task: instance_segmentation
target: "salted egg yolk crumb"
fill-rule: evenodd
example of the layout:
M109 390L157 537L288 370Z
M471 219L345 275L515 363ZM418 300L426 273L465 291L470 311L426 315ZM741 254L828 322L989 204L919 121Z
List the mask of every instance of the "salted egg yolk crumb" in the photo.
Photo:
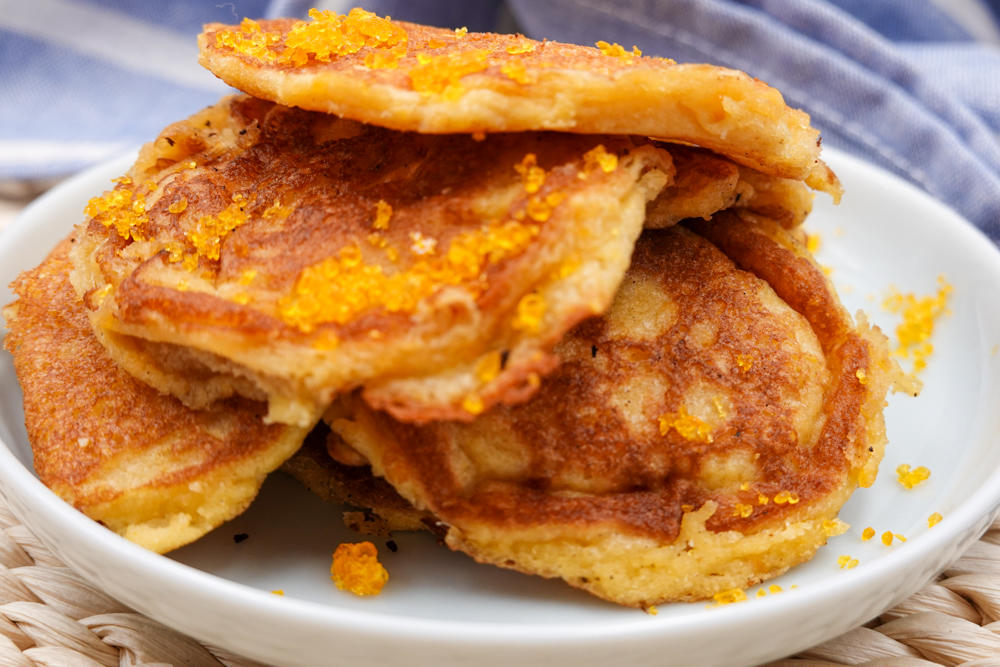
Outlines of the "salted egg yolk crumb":
M941 514L936 512L929 516L927 521L929 529L938 524L943 518Z
M691 441L707 443L711 443L714 439L711 433L711 426L697 417L688 413L686 407L681 405L677 413L664 414L658 418L660 434L665 436L673 428L684 438Z
M745 601L747 600L747 596L744 590L735 588L716 593L713 597L713 599L717 605L725 605Z
M377 550L373 543L366 541L358 543L341 543L334 551L331 569L331 578L339 589L348 591L359 596L378 595L388 580L388 573L377 558Z
M838 557L837 562L838 566L842 569L851 569L855 567L859 564L858 560L847 555L842 555Z
M897 356L913 359L913 372L918 373L926 367L927 360L933 352L933 346L930 340L933 333L936 319L947 311L947 300L953 289L943 276L938 276L938 291L932 296L918 297L912 294L904 294L893 289L883 303L883 307L889 312L901 314L902 322L895 328L899 344L898 348L894 351Z
M596 42L596 46L603 54L607 56L619 58L629 63L634 58L642 55L642 51L634 44L631 52L626 51L620 44L616 43L610 44L604 40Z
M909 464L901 464L896 469L898 480L906 489L911 489L926 480L930 477L930 470L923 466L920 466L912 470Z

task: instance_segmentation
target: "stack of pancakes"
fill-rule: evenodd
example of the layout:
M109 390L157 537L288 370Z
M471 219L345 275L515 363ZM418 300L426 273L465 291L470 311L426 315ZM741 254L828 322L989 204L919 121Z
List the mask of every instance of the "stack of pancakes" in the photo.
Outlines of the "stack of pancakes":
M14 282L19 299L5 309L38 474L58 495L127 538L161 552L189 542L245 509L267 474L283 463L322 495L370 508L397 529L433 525L450 547L495 565L564 580L608 600L634 606L705 597L762 580L805 560L843 526L835 516L854 488L872 483L884 446L883 401L894 370L882 333L850 318L807 249L799 225L810 210L813 188L839 196L838 180L820 160L818 135L802 112L787 107L778 92L742 73L707 65L683 65L601 42L594 48L401 23L353 9L347 16L313 11L308 21L279 20L207 26L200 39L203 65L244 91L163 130L112 189L90 200L84 221L43 263Z

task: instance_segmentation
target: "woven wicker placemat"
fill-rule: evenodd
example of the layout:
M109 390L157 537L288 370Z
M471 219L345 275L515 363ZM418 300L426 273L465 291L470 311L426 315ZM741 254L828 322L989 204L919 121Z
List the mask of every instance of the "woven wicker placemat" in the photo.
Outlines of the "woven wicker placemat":
M49 551L12 513L0 492L0 667L78 667L152 665L253 667L259 665L214 647L206 646L128 608L81 579ZM836 665L864 665L872 667L923 667L937 665L969 667L1000 666L1000 520L964 556L929 585L868 624L791 658L772 663L768 667L830 667Z

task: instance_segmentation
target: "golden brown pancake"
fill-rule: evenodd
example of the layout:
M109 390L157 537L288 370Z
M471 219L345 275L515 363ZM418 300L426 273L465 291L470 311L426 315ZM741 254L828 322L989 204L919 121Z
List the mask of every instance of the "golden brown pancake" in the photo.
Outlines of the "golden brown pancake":
M807 560L828 537L845 529L835 516L854 488L871 484L885 444L882 408L893 368L883 335L847 315L821 271L790 233L772 221L723 214L695 226L697 234L684 227L645 232L637 246L632 265L609 312L578 325L556 348L562 362L531 401L514 407L497 406L471 423L403 424L351 397L346 416L330 415L331 426L407 499L448 525L446 544L484 562L565 581L608 600L635 606L710 597L724 590L749 586Z
M73 280L102 342L125 369L197 409L234 393L269 401L269 420L308 426L338 393L363 385L365 400L405 420L470 419L494 403L523 401L556 362L550 348L578 321L606 309L628 265L634 241L642 227L646 207L674 174L669 152L644 139L552 133L497 134L484 137L403 133L238 95L170 127L141 151L138 161L113 190L91 201L75 255ZM215 378L207 383L186 381L191 373Z
M209 411L194 411L138 381L118 368L95 339L83 306L67 279L71 240L64 240L39 267L24 273L11 285L19 299L3 309L9 330L3 345L11 352L24 395L26 427L34 455L34 467L42 482L74 507L128 539L154 551L165 552L192 541L242 512L256 495L264 479L300 446L307 429L262 423L265 405L234 398Z
M368 523L377 523L387 531L402 531L421 530L427 528L426 522L431 518L428 513L419 511L403 498L383 479L373 476L368 465L352 465L339 462L330 455L328 441L338 442L340 437L328 430L317 426L310 434L301 448L281 466L281 470L292 476L310 491L326 502L360 508L370 519Z
M202 64L227 83L260 98L397 129L429 133L504 132L547 130L582 133L646 135L703 146L764 173L811 182L815 187L838 191L819 159L819 136L804 112L789 108L778 91L742 72L704 64L678 64L668 59L647 57L602 41L595 48L530 39L523 36L449 30L384 19L356 8L346 15L313 10L309 20L245 20L238 26L208 24L199 38Z
M812 208L813 194L804 182L768 175L740 165L707 150L673 144L669 148L675 169L675 179L647 208L645 228L656 229L668 227L682 220L692 218L708 219L719 211L735 207L770 218L788 229L803 223Z

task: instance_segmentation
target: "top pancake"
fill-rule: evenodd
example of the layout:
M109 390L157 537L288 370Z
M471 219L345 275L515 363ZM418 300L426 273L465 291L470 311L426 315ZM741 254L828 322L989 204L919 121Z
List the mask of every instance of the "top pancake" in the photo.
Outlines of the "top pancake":
M605 310L624 274L648 204L673 177L670 153L645 139L556 133L510 133L484 137L403 133L237 95L170 127L141 151L138 161L113 190L93 199L74 254L74 284L90 309L95 329L118 363L142 379L198 408L233 393L269 400L269 419L309 426L337 393L364 385L366 400L406 420L469 419L493 403L521 400L556 363L550 349L577 321ZM188 382L191 372L212 378L211 382Z
M678 64L669 59L645 57L599 41L599 48L528 39L522 36L450 30L384 19L355 8L347 16L312 9L309 20L245 20L239 25L208 24L199 38L202 64L230 85L261 98L392 128L426 133L499 132L538 130L651 136L703 146L764 173L813 182L822 190L828 174L819 159L819 135L804 112L788 107L778 91L740 71L703 64Z
M34 457L34 467L42 482L79 510L123 536L153 551L165 552L192 541L243 511L256 495L266 475L295 453L308 429L262 422L266 406L244 399L231 399L208 411L194 411L138 381L117 367L94 337L87 315L68 279L70 239L66 240L38 267L19 276L12 286L19 298L3 310L10 331L3 343L11 352L24 395L25 422Z

